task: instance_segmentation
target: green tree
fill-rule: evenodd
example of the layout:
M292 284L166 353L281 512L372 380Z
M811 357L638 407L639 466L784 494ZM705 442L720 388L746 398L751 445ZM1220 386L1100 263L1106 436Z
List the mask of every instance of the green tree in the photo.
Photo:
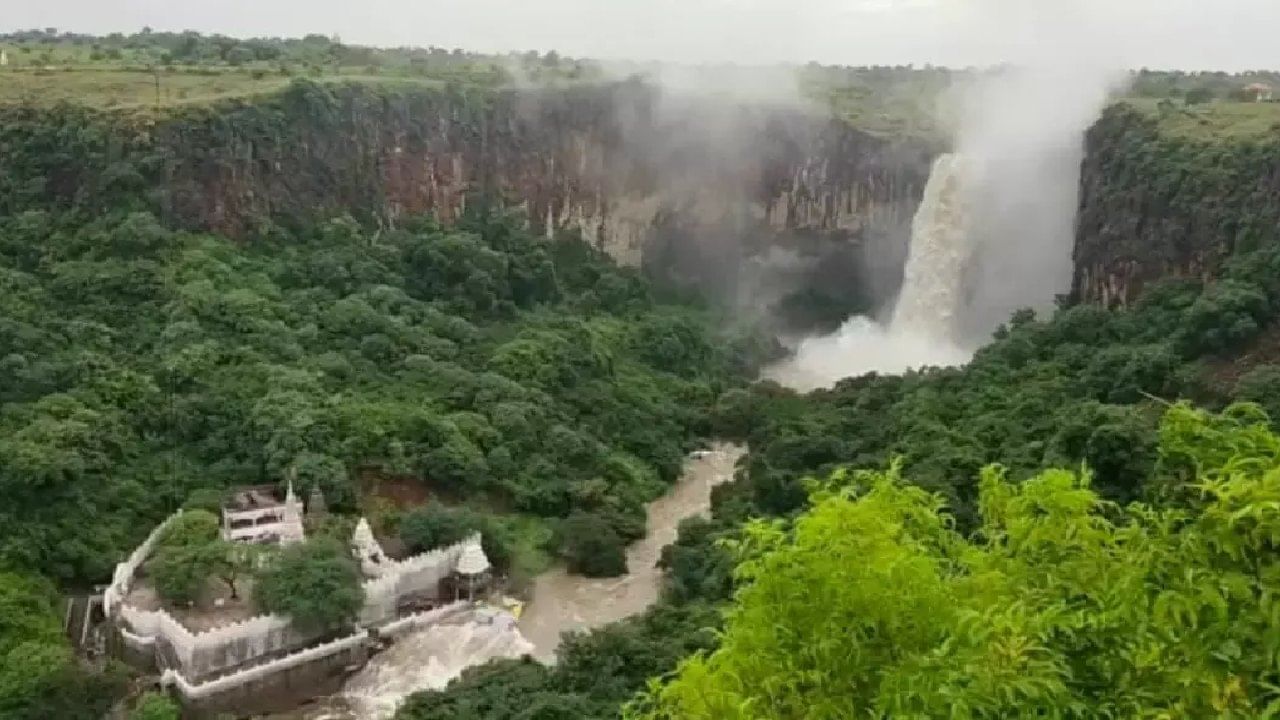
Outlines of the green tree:
M86 672L68 646L31 642L18 645L5 656L0 657L0 716L8 720L98 720L105 716L117 698L121 696L127 684L127 672L118 665L109 665L104 672Z
M192 603L198 600L208 580L214 573L219 560L218 551L212 543L204 545L195 545L159 548L147 565L148 570L160 597L169 603L178 604Z
M170 603L187 603L197 601L209 578L216 576L226 583L233 597L238 597L236 581L250 565L252 549L222 540L219 535L219 521L217 516L207 510L190 510L176 517L161 533L154 553L147 566L159 595Z
M257 577L254 592L255 599L264 611L289 616L300 628L317 632L340 629L355 619L364 601L360 573L344 545L330 538L317 538L286 547Z
M4 572L0 574L0 656L5 656L21 643L59 644L62 640L61 628L55 606L57 594L54 588L39 578Z
M204 545L219 537L220 520L213 512L202 509L195 509L184 512L173 519L161 532L157 540L157 551L169 548Z
M49 718L72 720L96 720L103 716L124 688L124 677L117 666L109 665L104 672L86 672L72 652L62 631L62 615L56 605L59 599L53 587L38 578L0 572L0 716L8 720L43 720Z
M1235 395L1238 400L1256 403L1262 407L1273 420L1280 420L1280 366L1274 365L1261 365L1250 370L1240 377L1235 388Z
M459 542L476 533L481 533L482 547L488 559L498 572L504 572L509 569L513 558L515 539L508 525L498 518L481 514L466 508L452 508L433 503L416 509L404 515L399 521L399 537L409 551L415 553L425 552Z
M183 504L183 509L189 511L200 510L215 514L221 511L223 491L213 488L202 488L190 494Z
M603 712L595 712L591 704L576 696L558 692L549 687L551 670L528 657L522 660L501 660L467 670L451 686L449 693L422 693L411 696L396 714L397 720L504 720L508 719L587 720L607 717Z
M627 570L624 541L607 521L598 515L586 513L574 513L565 520L560 528L561 544L561 553L570 571L589 577L611 577L625 574Z
M180 720L180 710L178 706L168 695L152 692L144 693L130 715L130 720Z
M996 466L984 470L980 486L981 528L972 539L956 533L939 496L905 485L896 465L887 472L838 472L814 492L813 507L788 528L777 522L756 522L739 546L738 591L719 649L687 661L673 680L655 689L629 711L632 717L696 719L894 717L1094 718L1109 717L1263 717L1280 702L1271 680L1279 673L1271 586L1280 569L1270 541L1280 527L1280 440L1248 413L1219 419L1180 405L1166 415L1162 449L1192 458L1203 503L1194 510L1110 506L1088 487L1088 478L1063 470L1049 470L1019 485Z
M419 553L442 547L456 543L481 530L481 521L478 515L465 509L448 508L442 505L433 503L407 513L400 519L399 530L400 538L410 552Z

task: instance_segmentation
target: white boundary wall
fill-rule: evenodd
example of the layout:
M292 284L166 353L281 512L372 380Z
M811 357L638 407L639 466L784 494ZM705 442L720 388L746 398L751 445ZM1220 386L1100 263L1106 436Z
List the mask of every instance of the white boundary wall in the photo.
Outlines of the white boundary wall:
M201 683L191 683L183 674L171 669L165 670L161 680L162 684L175 686L183 696L190 700L203 699L270 676L275 673L288 669L356 647L369 640L368 633L358 632L351 635L323 644L308 648L268 662ZM390 622L378 629L378 637L394 638L432 626L451 616L461 613L474 606L470 601L458 601L430 611L412 615Z
M451 603L432 610L403 617L380 626L377 630L379 637L388 638L395 638L430 627L453 615L461 613L473 607L473 603L464 600Z
M104 593L104 606L107 612L123 621L122 638L132 649L143 652L155 652L158 638L171 648L184 678L196 679L251 662L263 656L285 652L304 646L316 636L296 631L286 616L262 615L198 633L192 632L166 610L141 610L125 603L137 572L153 550L158 537L165 527L177 517L176 513L163 523L123 562L117 565L112 583ZM395 626L387 631L395 635L403 627L419 628L442 617L446 608L397 620L397 606L404 597L425 595L435 597L441 582L452 572L466 547L481 543L481 535L475 534L456 544L385 565L381 576L363 583L364 603L358 618L358 627ZM284 658L258 667L271 667Z
M275 673L359 646L369 641L367 634L362 632L299 651L281 658L236 672L204 683L191 683L182 674L170 669L164 671L161 678L162 686L174 685L183 696L189 699L202 699L269 676Z
M415 595L436 595L440 582L452 573L463 551L468 545L481 543L481 535L475 534L458 543L421 554L386 566L379 577L364 583L365 603L359 618L360 625L377 626L395 619L397 604L403 598Z
M103 611L109 618L115 609L120 606L131 591L134 578L141 566L150 555L160 535L168 525L181 515L182 511L178 510L154 529L149 535L131 554L126 560L116 565L111 583L103 593Z

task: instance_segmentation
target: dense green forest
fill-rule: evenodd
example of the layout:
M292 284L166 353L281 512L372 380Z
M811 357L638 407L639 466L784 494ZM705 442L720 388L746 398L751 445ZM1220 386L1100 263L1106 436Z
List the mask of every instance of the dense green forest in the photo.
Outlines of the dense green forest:
M50 655L49 683L61 682L62 646L52 590L39 576L70 587L104 581L114 563L163 516L182 506L207 507L230 485L282 481L292 471L302 492L318 486L334 513L369 511L383 531L395 535L401 516L365 493L357 478L370 472L418 477L439 499L481 507L495 535L514 545L542 542L549 534L521 530L576 513L592 516L620 543L643 533L643 506L677 476L683 455L711 431L710 414L717 395L752 371L754 345L711 333L709 315L692 305L659 302L642 279L571 238L553 244L529 234L516 219L474 203L474 214L447 232L427 218L384 232L366 230L340 217L303 234L273 233L239 246L220 237L171 231L145 213L110 213L97 217L31 211L0 218L0 362L4 369L0 393L0 566L12 572L0 585L0 606L20 608L5 620L0 702L18 717L48 717L42 688L18 687L31 682L28 642ZM542 546L494 549L495 560L541 552Z
M635 537L642 526L642 504L675 478L690 439L709 432L707 409L745 358L711 342L696 311L655 304L639 278L615 268L579 242L545 244L502 218L477 218L445 233L431 221L376 235L340 219L324 224L310 237L263 238L241 247L215 237L171 232L144 214L109 216L81 225L42 213L26 213L2 222L5 293L2 487L6 497L0 555L9 566L41 571L63 583L98 580L137 536L138 523L154 521L203 489L280 480L291 467L302 487L320 486L332 507L351 511L359 501L352 470L370 464L390 473L416 473L443 496L484 496L513 511L559 518L573 509L600 512L623 537Z

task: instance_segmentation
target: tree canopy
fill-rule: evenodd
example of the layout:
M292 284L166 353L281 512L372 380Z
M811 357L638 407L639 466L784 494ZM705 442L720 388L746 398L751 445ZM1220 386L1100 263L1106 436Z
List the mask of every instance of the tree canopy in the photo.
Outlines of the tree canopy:
M586 513L575 513L565 520L560 531L562 538L562 553L570 571L590 577L611 577L626 574L625 543L602 517Z
M416 478L430 491L451 497L486 498L512 512L552 518L568 517L585 489L618 534L631 539L643 531L643 506L676 478L684 452L709 431L708 412L720 392L738 381L745 358L735 345L715 344L709 311L654 299L643 280L575 239L549 244L525 230L519 219L477 208L473 215L447 231L431 220L409 218L394 231L376 234L343 217L299 231L275 229L247 244L170 230L148 213L113 212L90 219L71 214L30 212L0 217L0 363L9 381L0 388L0 565L41 571L62 582L98 583L159 519L190 501L197 510L230 486L276 482L295 467L300 487L320 487L333 512L353 512L360 499L355 470ZM655 342L666 348L662 358L637 351Z
M149 692L143 694L129 717L132 720L180 720L180 710L177 704L169 697L159 693Z
M57 593L46 581L30 576L0 571L0 716L8 720L42 720L48 718L64 718L68 720L96 720L104 715L125 685L122 669L113 665L100 672L86 672L74 655L63 633L62 614Z
M979 528L971 535L959 534L942 496L904 483L898 465L883 472L836 472L816 488L811 508L790 525L758 521L747 528L735 574L742 585L730 607L720 648L685 662L675 678L633 709L633 717L697 719L894 717L1087 718L1120 717L1267 717L1278 710L1274 583L1280 572L1271 544L1280 533L1280 441L1257 414L1233 413L1218 419L1181 405L1169 411L1161 427L1163 457L1193 464L1197 503L1191 508L1156 508L1140 502L1121 507L1103 500L1079 471L1049 470L1016 485L998 465L983 470L978 494Z
M254 599L264 611L286 616L299 628L309 631L329 631L341 629L351 623L359 613L364 601L361 575L346 546L337 540L321 537L287 546L276 557L272 558L258 575L254 590Z

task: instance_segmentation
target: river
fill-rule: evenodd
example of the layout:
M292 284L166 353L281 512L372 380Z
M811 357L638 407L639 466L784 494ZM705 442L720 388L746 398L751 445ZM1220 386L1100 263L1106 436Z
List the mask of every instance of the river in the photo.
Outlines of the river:
M563 568L554 568L535 579L531 599L520 618L519 630L535 647L534 656L545 662L552 662L562 632L594 628L641 612L657 600L662 584L662 573L657 564L663 547L675 541L679 524L683 519L708 512L712 487L732 478L735 464L745 451L740 447L722 444L687 459L680 479L670 492L649 505L647 515L648 535L630 546L626 553L629 573L619 578L591 579L568 574Z
M663 548L675 540L681 520L708 512L712 488L731 479L737 462L746 450L739 446L720 444L692 455L686 460L681 477L670 492L647 506L647 536L628 547L627 554L628 574L619 578L592 579L571 575L562 568L552 569L535 578L532 592L516 627L482 620L433 627L403 638L348 679L340 696L322 701L318 706L283 717L279 720L386 720L405 696L417 691L442 688L468 667L498 658L531 655L544 662L553 662L562 632L590 629L640 613L657 600L664 580L656 565Z

